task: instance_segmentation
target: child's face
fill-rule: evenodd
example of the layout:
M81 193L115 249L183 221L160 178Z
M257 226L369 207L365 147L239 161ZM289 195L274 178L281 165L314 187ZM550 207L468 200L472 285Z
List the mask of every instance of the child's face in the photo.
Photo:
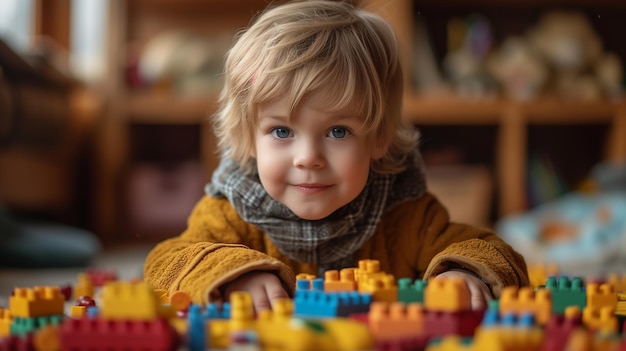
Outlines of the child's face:
M316 220L324 218L356 198L365 186L369 172L372 152L361 129L362 122L348 110L337 112L327 112L322 109L322 104L314 99L306 99L295 109L289 121L290 108L286 98L260 106L258 111L259 125L255 137L255 156L261 182L268 193L300 217L309 220Z

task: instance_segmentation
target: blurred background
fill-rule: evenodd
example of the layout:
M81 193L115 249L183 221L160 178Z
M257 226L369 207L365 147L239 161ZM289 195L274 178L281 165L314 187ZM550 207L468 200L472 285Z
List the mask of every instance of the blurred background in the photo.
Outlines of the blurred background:
M203 187L217 163L215 143L208 121L216 106L216 97L220 87L223 56L236 34L269 0L1 0L0 15L0 240L10 262L31 262L34 253L32 234L42 242L71 231L73 235L60 242L59 258L67 241L91 248L80 257L86 257L104 247L133 242L153 243L180 233L194 204L203 194ZM591 263L596 267L621 261L626 255L626 105L623 100L625 59L626 5L623 0L475 0L362 0L354 2L387 18L398 34L405 71L404 117L420 129L430 189L449 207L453 220L495 228L532 262ZM18 247L8 257L8 243Z

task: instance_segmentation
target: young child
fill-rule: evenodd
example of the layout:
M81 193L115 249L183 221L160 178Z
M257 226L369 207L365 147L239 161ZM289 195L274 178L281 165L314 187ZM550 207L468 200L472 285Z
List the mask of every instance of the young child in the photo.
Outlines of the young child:
M293 295L296 273L311 273L320 276L325 270L355 267L360 259L379 259L381 270L400 278L462 277L471 295L471 308L481 309L507 285L523 286L529 284L524 259L490 230L449 222L448 212L426 189L421 158L417 150L417 132L401 120L402 76L396 39L390 25L377 16L342 1L311 0L283 4L267 10L242 34L229 52L225 64L225 84L221 97L221 107L215 117L215 130L222 152L221 162L206 189L206 196L199 202L189 218L187 230L180 236L160 243L148 255L145 265L145 279L156 288L187 291L196 303L227 300L231 292L241 290L251 292L256 310L271 308L272 301Z

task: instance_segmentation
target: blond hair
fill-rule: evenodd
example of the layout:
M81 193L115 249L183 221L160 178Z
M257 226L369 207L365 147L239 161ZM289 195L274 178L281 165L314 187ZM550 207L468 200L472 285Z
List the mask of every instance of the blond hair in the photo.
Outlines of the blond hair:
M372 147L381 147L387 150L383 157L372 161L372 170L381 173L395 173L404 169L403 165L407 152L417 144L417 131L411 126L404 123L401 117L403 85L396 38L391 26L380 17L343 1L310 0L293 2L270 8L262 13L247 30L242 31L233 47L228 52L225 63L225 82L220 98L221 107L214 117L214 128L222 154L237 161L247 170L252 170L251 153L254 149L254 137L257 126L257 106L279 98L288 97L292 110L307 96L320 95L330 108L350 108L356 116L363 117L363 128Z

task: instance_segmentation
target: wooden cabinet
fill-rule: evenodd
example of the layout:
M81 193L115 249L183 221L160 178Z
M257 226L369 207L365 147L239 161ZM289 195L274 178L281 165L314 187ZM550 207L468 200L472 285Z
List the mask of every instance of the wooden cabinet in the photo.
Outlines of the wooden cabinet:
M604 99L588 102L563 100L551 94L527 101L520 102L500 96L494 98L472 99L446 94L430 95L412 86L411 67L419 58L415 57L414 42L415 21L429 19L427 29L437 63L440 69L445 44L446 26L450 18L485 11L497 25L494 38L501 41L507 35L519 35L546 10L560 9L581 11L593 19L592 24L602 38L605 47L619 54L623 65L626 54L626 47L617 33L626 28L619 18L626 13L626 4L620 1L516 1L483 0L470 2L454 0L393 0L365 0L366 6L384 16L396 30L401 45L407 85L404 101L404 115L410 121L426 130L433 126L451 129L467 128L467 126L492 126L495 134L492 139L492 165L496 184L497 217L528 209L527 198L527 177L534 130L548 127L548 132L543 131L544 139L568 133L570 127L588 128L599 126L606 128L605 134L595 140L585 138L568 140L570 153L564 157L568 163L576 162L582 149L597 148L602 150L600 155L587 163L606 161L623 163L626 159L626 104L623 100L611 101Z
M208 37L217 33L233 33L249 24L253 15L268 5L266 0L214 1L192 0L114 0L109 3L110 13L108 56L108 118L100 129L98 144L99 183L96 188L94 212L97 232L105 239L115 240L134 235L125 218L124 189L128 169L133 165L131 132L132 126L191 126L199 132L198 158L202 167L203 180L208 180L217 162L214 137L208 124L208 116L216 109L216 93L210 93L202 96L182 97L162 89L130 89L125 77L130 50L144 43L156 34L172 29L190 29ZM597 101L591 102L564 102L556 98L545 97L525 102L519 102L500 97L489 99L466 99L451 95L427 95L411 86L410 68L415 60L413 46L416 15L425 17L435 10L437 16L472 10L537 12L542 9L562 5L566 2L479 0L470 3L456 0L360 0L357 4L380 14L388 20L396 30L401 46L402 60L407 72L407 87L404 99L404 116L419 127L426 129L433 126L449 129L461 129L467 126L489 126L493 134L489 144L490 162L496 180L497 216L505 215L526 209L526 185L531 129L535 126L549 126L552 133L562 133L565 126L600 125L607 127L607 137L601 140L602 154L597 161L604 159L616 161L626 159L626 105L622 102ZM587 1L577 0L573 6L591 7L600 4L603 13L610 12L626 13L620 0ZM576 149L586 147L586 141L572 141L572 159L576 158Z
M217 0L208 1L198 0L114 0L109 2L108 42L107 48L108 58L106 89L108 100L107 118L100 128L97 141L98 149L96 157L98 161L93 209L94 229L105 242L140 239L157 240L178 234L184 227L185 219L179 220L178 227L144 228L133 224L133 214L129 200L129 183L137 166L146 163L169 163L173 157L157 153L173 146L177 149L186 149L187 154L176 154L176 158L190 158L198 164L203 182L207 182L218 161L214 137L209 122L209 115L215 111L217 91L192 95L179 93L169 87L158 84L139 87L129 84L133 56L151 40L163 33L183 30L210 39L216 35L233 37L236 31L247 26L253 15L265 7L267 2L263 0L247 0L239 1ZM159 211L169 213L175 210L180 212L176 204L170 204L171 208L161 207ZM196 201L202 194L202 187L197 187ZM148 199L135 206L151 205ZM146 161L145 153L152 153ZM140 178L137 183L146 184ZM188 200L185 206L193 205Z

